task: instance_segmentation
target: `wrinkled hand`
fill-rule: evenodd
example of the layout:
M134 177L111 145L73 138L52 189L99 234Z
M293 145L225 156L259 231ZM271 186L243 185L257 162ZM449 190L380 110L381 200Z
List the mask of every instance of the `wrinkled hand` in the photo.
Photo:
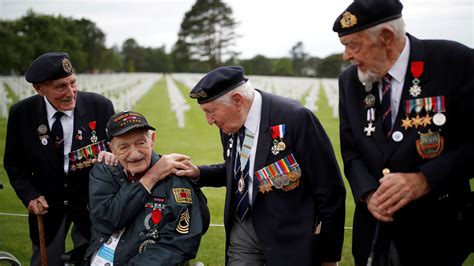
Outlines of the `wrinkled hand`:
M184 164L189 168L185 169L179 170L175 173L177 176L184 176L194 179L198 178L200 176L200 172L199 168L195 165L189 160L185 160L187 161L183 161L183 165Z
M111 153L107 151L102 151L98 154L97 159L93 159L92 162L93 163L100 162L98 163L105 162L103 163L109 166L117 166L118 164L118 159Z
M189 156L181 154L171 153L173 154L163 155L153 167L149 169L145 175L139 180L147 189L151 190L156 183L169 175L174 174L179 170L187 170L188 168L185 162L190 160Z
M367 207L368 209L376 219L382 221L386 222L390 222L393 221L392 215L388 214L387 211L379 207L380 205L380 197L378 193L376 192L372 192L367 198L366 203L367 201Z
M369 204L373 203L373 209L376 213L378 212L384 214L379 220L386 221L386 216L391 216L400 209L410 202L419 198L426 194L431 190L423 173L419 172L420 173L396 173L388 174L379 180L380 184L379 188L378 188L370 199Z
M33 213L36 215L42 215L47 213L48 211L49 206L44 196L39 196L38 198L34 199L29 202L28 207L29 212ZM39 203L43 206L38 206L38 204Z

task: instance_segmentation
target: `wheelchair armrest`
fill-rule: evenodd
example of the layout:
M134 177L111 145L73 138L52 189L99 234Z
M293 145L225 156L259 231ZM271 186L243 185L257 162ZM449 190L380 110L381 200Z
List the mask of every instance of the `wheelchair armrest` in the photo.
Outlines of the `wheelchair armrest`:
M20 266L21 264L17 258L11 254L7 252L3 251L0 251L0 264L4 265L3 264L2 262L6 262L13 266Z

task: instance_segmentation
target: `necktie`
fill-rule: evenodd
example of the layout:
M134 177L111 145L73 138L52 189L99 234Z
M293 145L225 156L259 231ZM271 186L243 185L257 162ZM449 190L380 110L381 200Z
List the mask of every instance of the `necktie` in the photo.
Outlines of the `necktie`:
M64 145L63 128L60 119L64 114L65 113L57 111L54 115L55 120L52 126L51 132L54 142L56 152L61 166L63 165L64 161Z
M239 137L239 146L237 150L237 154L235 158L234 169L234 181L235 185L234 198L233 202L236 213L241 221L243 221L250 208L249 199L248 189L249 179L249 156L250 152L253 142L253 134L249 131L243 127L238 131Z
M382 112L382 121L384 134L387 139L390 137L392 129L391 105L391 85L390 80L391 82L391 76L387 73L382 79L382 100L381 104Z

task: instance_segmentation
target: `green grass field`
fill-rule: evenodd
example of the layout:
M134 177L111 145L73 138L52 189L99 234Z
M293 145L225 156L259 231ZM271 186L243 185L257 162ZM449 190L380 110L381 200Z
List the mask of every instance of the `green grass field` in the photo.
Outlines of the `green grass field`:
M196 164L206 164L222 162L222 149L216 127L207 125L204 115L195 101L188 99L191 110L186 113L186 128L178 130L175 115L171 111L165 82L162 78L151 91L135 106L134 110L143 113L148 119L150 124L157 128L157 142L156 151L162 154L171 153L182 153L190 155ZM224 265L224 254L225 236L223 224L223 209L225 192L223 188L205 188L204 191L207 197L211 214L211 226L202 241L196 260L201 261L208 265ZM15 255L24 265L28 265L31 251L31 246L28 236L27 217L0 215L0 250L7 251ZM2 159L0 163L0 183L4 184L4 189L0 191L0 213L6 213L27 214L26 210L16 196L8 181L3 166L3 159L6 125L6 119L0 119L0 155ZM342 170L338 135L338 120L331 117L331 112L322 89L320 91L317 115L330 137ZM353 265L351 250L351 229L346 229L343 251L343 257L340 265ZM346 228L351 226L354 207L352 196L349 187L346 183L347 192L346 205ZM183 84L177 83L184 95L188 95L188 90ZM474 255L464 265L474 265Z

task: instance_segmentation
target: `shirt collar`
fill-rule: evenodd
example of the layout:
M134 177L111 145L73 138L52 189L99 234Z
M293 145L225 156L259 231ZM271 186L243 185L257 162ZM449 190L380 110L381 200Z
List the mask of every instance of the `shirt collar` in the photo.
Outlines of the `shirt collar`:
M57 111L51 104L44 95L43 97L46 104L47 117L49 121L50 120L52 119L54 115ZM62 111L64 114L70 118L72 118L72 116L74 109L66 111Z
M262 106L262 97L260 93L256 90L254 90L254 98L250 109L245 123L244 126L248 129L254 134L257 132L260 121L261 112Z
M397 60L389 70L388 72L391 76L394 79L401 83L402 82L404 81L405 75L407 68L409 59L410 43L409 39L406 35L405 38L406 41L403 49L402 52Z

